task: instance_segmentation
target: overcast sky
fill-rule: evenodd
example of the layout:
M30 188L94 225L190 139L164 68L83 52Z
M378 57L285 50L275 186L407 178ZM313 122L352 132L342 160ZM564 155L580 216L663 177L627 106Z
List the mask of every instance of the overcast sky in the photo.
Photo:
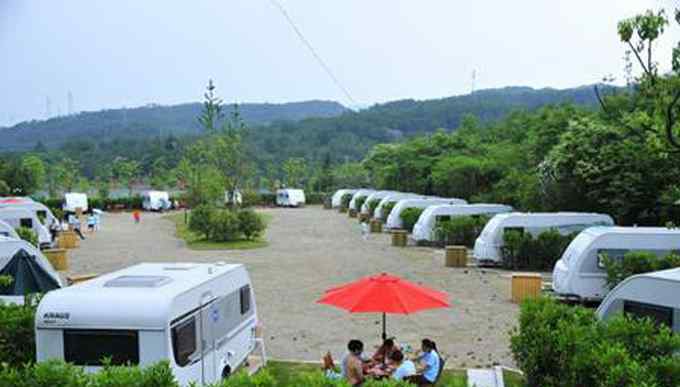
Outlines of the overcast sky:
M47 115L46 98L51 99L50 115L64 114L68 111L67 92L72 92L75 111L138 106L150 103L170 104L200 100L207 80L212 77L226 102L279 102L318 99L336 100L346 105L353 104L323 70L271 0L0 0L0 126ZM364 104L406 98L427 99L470 92L473 69L477 74L476 89L518 85L564 88L596 82L608 73L622 78L624 46L616 39L616 21L644 10L675 4L678 0L481 0L475 1L431 0L279 0L300 30L348 91L355 103ZM670 38L662 46L664 63L670 62ZM678 29L672 29L667 37L678 40Z

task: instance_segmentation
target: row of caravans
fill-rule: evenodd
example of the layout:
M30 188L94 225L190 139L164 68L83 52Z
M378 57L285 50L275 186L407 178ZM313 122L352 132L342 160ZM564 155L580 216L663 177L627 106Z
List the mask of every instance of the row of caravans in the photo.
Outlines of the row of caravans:
M60 222L45 205L25 197L9 197L7 198L0 198L0 221L5 224L0 226L0 231L6 236L11 236L8 228L16 229L22 227L32 230L37 235L40 248L48 248L53 247L54 243L50 230L52 226Z

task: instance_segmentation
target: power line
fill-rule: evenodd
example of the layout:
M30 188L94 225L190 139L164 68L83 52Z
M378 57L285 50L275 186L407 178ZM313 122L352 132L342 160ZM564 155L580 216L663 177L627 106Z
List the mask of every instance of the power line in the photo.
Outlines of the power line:
M327 74L353 105L355 102L348 90L339 80L334 74L332 70L320 56L311 44L305 37L282 5L278 0L269 0L281 13L290 25L303 44L304 44Z

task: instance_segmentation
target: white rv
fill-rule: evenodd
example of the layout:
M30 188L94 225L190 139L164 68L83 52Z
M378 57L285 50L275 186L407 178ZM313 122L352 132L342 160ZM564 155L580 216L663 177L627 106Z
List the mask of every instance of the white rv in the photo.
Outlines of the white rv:
M7 208L9 207L14 208L18 207L27 209L35 213L44 225L48 227L54 222L59 222L47 206L28 197L16 197L14 198L0 198L0 208Z
M75 213L77 208L81 208L82 211L85 212L88 210L88 198L86 194L82 193L64 193L64 199L63 210L66 212L70 212Z
M0 208L0 219L15 229L22 227L30 229L36 233L40 247L43 248L48 248L53 246L53 240L48 228L43 224L41 222L36 213L25 208L17 207L7 207L3 208Z
M9 286L0 287L0 302L22 304L26 295L37 293L44 293L64 286L63 281L43 254L31 244L21 239L8 237L0 236L0 273L11 276L13 280Z
M248 273L243 265L218 263L143 263L72 286L48 293L41 301L36 312L36 345L38 363L56 359L84 367L89 372L101 370L103 358L108 358L116 365L148 365L167 359L180 385L216 383L242 366L249 356L262 343L255 337L258 321L254 294Z
M410 193L397 192L386 196L381 199L380 203L376 206L373 217L374 219L383 220L384 217L383 210L386 205L393 202L395 203L402 199L413 198L425 199L427 196Z
M650 318L655 322L666 325L674 332L680 332L680 282L680 268L635 275L628 278L615 287L604 299L597 310L598 317L604 320L622 313L633 316Z
M501 213L506 213L514 210L511 206L496 204L477 204L457 205L444 204L431 206L426 208L419 218L413 229L413 239L418 242L436 242L436 237L435 232L438 222L449 220L454 217L469 216L476 216L493 215Z
M675 252L680 252L680 230L655 227L593 227L583 231L572 241L556 264L553 271L553 289L557 294L567 297L572 297L587 301L592 300L602 300L609 291L606 285L606 274L602 260L604 256L614 259L622 258L626 253L634 251L647 252L662 256Z
M373 201L374 200L380 200L389 195L397 193L398 192L392 191L376 191L368 195L361 208L360 213L365 214L369 214L369 202Z
M405 199L399 200L393 208L388 217L385 224L385 229L399 229L403 228L403 223L401 215L404 210L411 208L425 209L431 206L444 204L453 205L459 205L468 204L465 200L454 198L425 198L423 199Z
M338 208L341 206L342 202L342 197L346 194L350 194L352 195L358 190L354 189L341 189L336 191L333 195L331 199L331 202L332 208Z
M239 190L235 190L233 191L225 191L225 195L224 200L225 204L232 205L241 205L243 202L243 198L242 194Z
M171 203L169 193L165 191L147 191L143 193L142 198L143 199L142 204L143 209L149 211L160 211L169 210L171 207Z
M306 201L305 195L303 190L299 189L278 189L276 196L276 205L284 207L297 207L304 206Z
M374 192L376 191L372 189L361 189L357 191L356 191L352 197L350 201L349 206L350 209L354 209L356 206L356 202L359 198L363 197L365 198L367 197Z
M0 220L0 236L10 238L16 239L20 239L20 238L15 229L3 220Z
M488 222L475 242L473 253L475 259L480 262L493 263L502 263L502 248L504 244L504 230L516 230L529 233L536 236L545 231L552 229L556 230L563 235L579 232L589 227L596 226L607 226L615 224L609 215L593 213L559 212L553 213L527 213L514 212L496 215Z

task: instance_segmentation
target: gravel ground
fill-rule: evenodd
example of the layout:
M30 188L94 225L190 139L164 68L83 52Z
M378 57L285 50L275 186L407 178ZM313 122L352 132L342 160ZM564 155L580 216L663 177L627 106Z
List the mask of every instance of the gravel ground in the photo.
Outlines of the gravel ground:
M371 234L364 238L357 221L337 212L312 206L302 209L262 209L273 216L266 235L269 246L257 250L223 251L191 251L174 234L174 224L160 215L144 213L140 224L134 224L131 214L107 214L103 219L102 229L81 243L81 247L70 251L71 274L104 273L140 262L222 261L245 263L251 275L257 299L258 313L265 329L267 349L271 356L278 359L317 360L329 350L338 356L343 353L346 340L360 337L370 348L379 343L381 316L370 314L352 314L315 303L325 289L375 273L389 272L449 293L454 305L449 309L423 312L406 316L388 316L388 334L396 336L398 341L416 347L422 337L430 337L436 341L442 353L449 356L449 365L453 367L476 367L494 364L514 366L509 349L509 332L517 322L518 307L510 302L510 281L507 273L490 270L444 268L442 250L418 247L398 248L390 247L390 236L386 234Z

